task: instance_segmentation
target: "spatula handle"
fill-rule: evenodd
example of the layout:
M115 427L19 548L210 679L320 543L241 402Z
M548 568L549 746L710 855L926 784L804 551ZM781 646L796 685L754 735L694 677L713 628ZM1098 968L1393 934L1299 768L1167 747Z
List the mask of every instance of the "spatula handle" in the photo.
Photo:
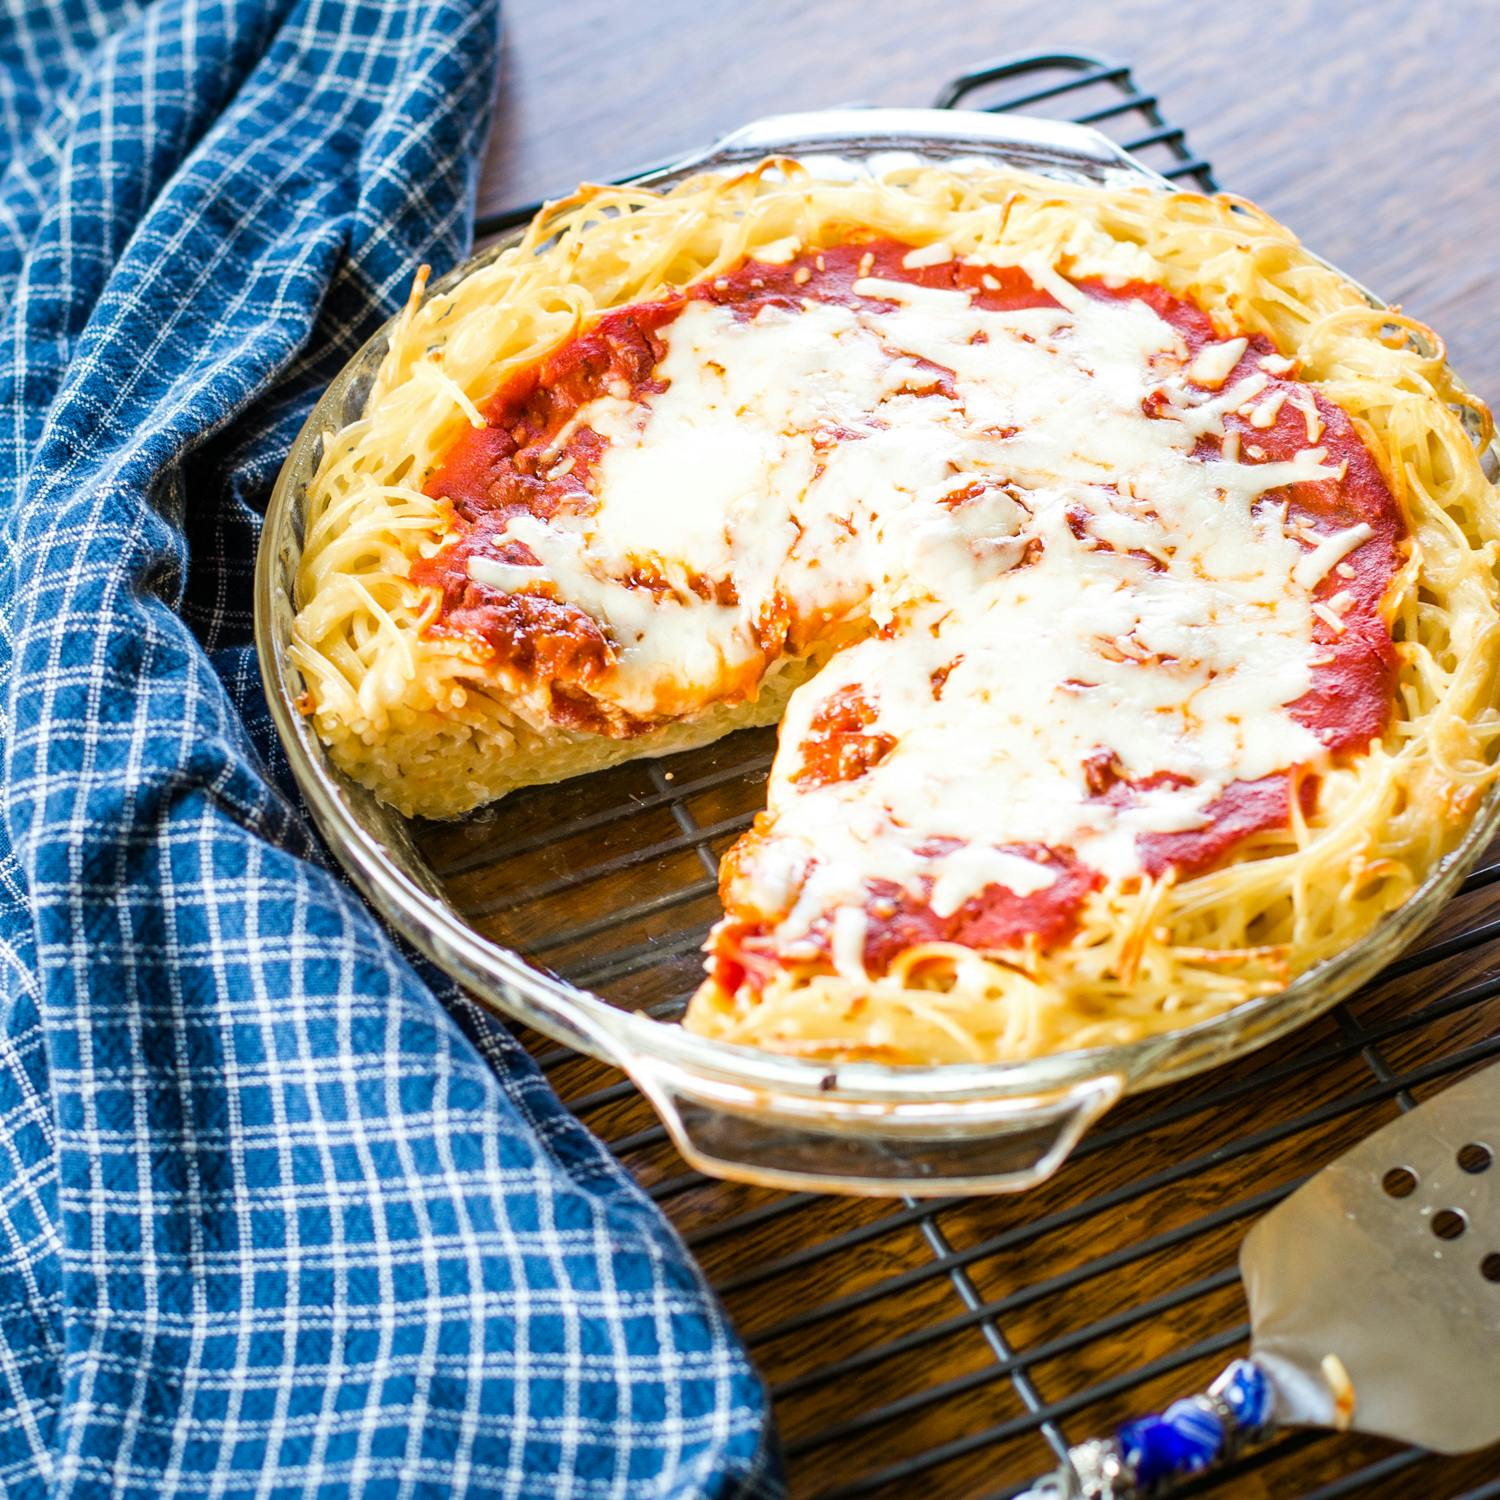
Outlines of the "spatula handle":
M1171 1480L1199 1473L1227 1460L1247 1441L1265 1431L1271 1415L1273 1390L1267 1372L1251 1359L1238 1359L1225 1369L1205 1393L1177 1401L1160 1414L1145 1416L1122 1425L1113 1438L1089 1440L1070 1449L1066 1464L1017 1500L1140 1500Z

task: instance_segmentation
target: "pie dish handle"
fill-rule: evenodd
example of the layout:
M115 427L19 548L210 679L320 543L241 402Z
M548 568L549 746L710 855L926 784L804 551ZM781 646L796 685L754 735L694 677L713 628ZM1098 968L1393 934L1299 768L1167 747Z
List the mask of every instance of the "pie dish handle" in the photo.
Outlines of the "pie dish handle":
M1123 1094L1128 1080L1120 1073L1102 1072L1037 1093L887 1100L841 1098L835 1086L818 1094L757 1088L657 1058L636 1056L626 1064L630 1075L655 1108L685 1161L706 1174L780 1189L888 1196L929 1196L1020 1191L1046 1180L1063 1164L1087 1129Z
M1005 161L1046 174L1097 182L1136 181L1165 189L1174 186L1098 130L1070 122L1018 115L996 115L974 110L869 108L853 107L769 116L749 123L706 148L636 179L646 184L679 179L695 170L755 162L767 156L787 153L834 175L901 166L903 151L920 150L923 159L950 158L955 166L979 158L1001 156Z

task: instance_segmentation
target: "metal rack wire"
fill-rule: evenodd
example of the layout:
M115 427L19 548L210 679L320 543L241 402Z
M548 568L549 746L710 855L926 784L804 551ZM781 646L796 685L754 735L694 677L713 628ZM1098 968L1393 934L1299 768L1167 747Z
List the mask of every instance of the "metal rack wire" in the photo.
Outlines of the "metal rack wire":
M795 1492L835 1500L857 1497L1010 1495L1079 1440L1199 1384L1243 1345L1247 1331L1234 1256L1247 1225L1378 1123L1500 1052L1500 860L1476 870L1430 939L1325 1020L1233 1067L1126 1103L1052 1182L1020 1199L866 1200L783 1194L715 1182L685 1168L631 1084L601 1064L539 1042L537 1052L569 1106L605 1138L685 1232L768 1375L777 1401ZM511 942L551 900L590 886L621 889L581 920L522 947L580 984L635 988L633 1002L667 1017L681 1006L712 905L717 858L759 805L770 742L740 735L723 748L613 772L619 783L557 821L543 811L503 848L488 842L436 849L434 863L473 921ZM1012 57L952 81L937 105L1050 114L1103 129L1168 177L1216 191L1211 169L1121 63L1071 53ZM1500 1452L1458 1466L1419 1451L1311 1433L1286 1436L1177 1494L1306 1496L1306 1500L1421 1495L1500 1500ZM538 880L498 888L485 874L518 854L562 851ZM529 216L532 204L483 220L479 233L492 234Z

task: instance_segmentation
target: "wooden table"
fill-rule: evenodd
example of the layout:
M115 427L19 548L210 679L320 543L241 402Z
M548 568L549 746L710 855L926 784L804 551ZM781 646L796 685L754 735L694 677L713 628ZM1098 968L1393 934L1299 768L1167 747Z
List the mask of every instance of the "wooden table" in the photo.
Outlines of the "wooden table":
M1075 1441L1202 1384L1243 1344L1244 1307L1234 1259L1248 1222L1292 1185L1394 1114L1403 1098L1422 1098L1500 1050L1499 889L1481 877L1434 934L1448 941L1420 971L1380 982L1343 1011L1231 1069L1124 1105L1050 1184L1021 1198L960 1201L933 1210L899 1202L793 1197L701 1180L686 1172L637 1096L603 1066L576 1059L553 1068L559 1088L627 1160L691 1241L774 1386L796 1494L967 1496L1003 1491L1055 1462L1048 1437ZM1333 261L1443 332L1456 365L1482 394L1500 399L1500 84L1500 5L1423 3L1200 5L1093 0L1057 7L1002 0L832 0L734 5L675 0L628 6L592 0L511 0L497 122L479 192L486 212L674 156L758 114L850 102L929 104L945 79L992 57L1036 49L1100 53L1125 60L1231 189L1260 201ZM1463 1460L1424 1459L1369 1440L1306 1434L1283 1440L1206 1491L1235 1496L1449 1497L1499 1493L1500 1450Z

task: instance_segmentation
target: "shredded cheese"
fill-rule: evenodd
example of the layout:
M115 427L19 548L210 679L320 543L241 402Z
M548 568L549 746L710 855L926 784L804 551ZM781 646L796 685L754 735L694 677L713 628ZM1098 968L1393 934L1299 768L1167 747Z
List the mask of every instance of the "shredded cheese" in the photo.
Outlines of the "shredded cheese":
M1212 389L1219 389L1243 357L1248 345L1248 340L1242 336L1222 342L1204 345L1188 368L1188 377L1197 384Z
M1342 530L1322 535L1313 547L1296 563L1292 579L1299 587L1311 591L1342 561L1373 535L1372 527L1362 522Z
M945 264L953 260L953 252L950 246L940 240L908 252L902 259L904 269L913 270Z
M862 909L846 905L835 914L832 933L831 954L836 970L845 977L857 981L867 980L868 976L863 954L868 926L868 919Z
M723 695L725 681L754 684L765 662L756 622L780 599L800 618L867 620L885 632L846 648L790 701L768 802L773 828L746 871L758 903L785 914L777 937L792 942L832 914L836 967L855 966L854 921L871 880L890 880L948 915L991 884L1025 896L1056 879L1025 847L1066 848L1111 878L1140 872L1139 837L1203 827L1222 788L1321 758L1321 743L1285 709L1310 688L1314 616L1342 629L1337 614L1307 598L1320 577L1370 534L1363 527L1308 545L1283 531L1284 508L1252 505L1267 489L1333 475L1320 448L1283 462L1240 464L1233 442L1210 461L1196 454L1203 435L1223 437L1226 412L1279 407L1282 392L1253 407L1268 381L1260 372L1215 395L1243 353L1244 339L1212 346L1189 364L1180 335L1142 302L1088 297L1047 265L1024 266L1060 306L988 312L963 292L862 275L853 289L873 305L765 306L750 320L706 301L690 303L665 330L660 393L599 396L577 416L609 442L595 468L599 506L588 514L512 518L504 537L528 546L559 593L608 627L618 662L590 691L633 716L692 713ZM797 776L819 707L840 690L862 693L894 749L858 779L828 782ZM1173 777L1120 808L1090 795L1082 765L1104 739L1130 780ZM735 604L710 602L693 579L731 580ZM629 582L643 564L672 587L665 596ZM474 559L472 577L534 579ZM1153 390L1165 397L1165 420L1146 417L1141 402Z

